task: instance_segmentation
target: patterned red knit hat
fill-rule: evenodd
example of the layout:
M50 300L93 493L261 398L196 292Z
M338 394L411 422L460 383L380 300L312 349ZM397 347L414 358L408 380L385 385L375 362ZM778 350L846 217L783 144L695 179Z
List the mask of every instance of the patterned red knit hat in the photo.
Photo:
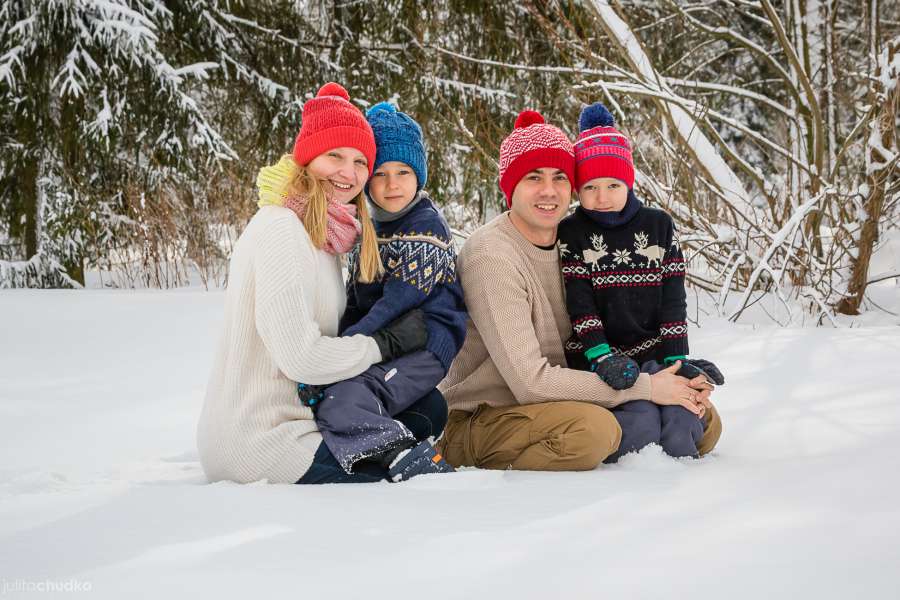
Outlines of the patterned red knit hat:
M583 185L594 178L607 177L620 179L632 190L635 176L631 148L628 138L615 128L614 118L603 104L597 103L583 108L579 122L580 133L575 144L576 172L576 190L580 190Z
M514 129L502 142L500 148L499 184L507 199L509 209L513 192L520 179L533 170L543 168L557 168L565 172L570 182L574 182L575 163L572 143L565 134L557 127L547 124L541 114L535 111L527 110L520 113L516 119Z
M319 155L332 149L340 147L349 147L356 148L366 156L371 177L376 155L376 147L372 129L360 110L349 102L349 94L340 84L329 82L320 88L315 98L308 100L303 107L301 128L297 136L293 151L293 156L298 165L305 165Z

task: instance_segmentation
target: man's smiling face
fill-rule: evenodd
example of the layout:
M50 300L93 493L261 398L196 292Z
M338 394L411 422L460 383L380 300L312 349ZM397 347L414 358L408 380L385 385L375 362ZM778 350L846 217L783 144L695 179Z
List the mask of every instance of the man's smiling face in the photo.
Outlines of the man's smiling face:
M529 172L517 183L512 195L511 212L518 225L524 225L534 233L552 231L554 236L557 225L567 213L572 198L572 186L565 172L556 168L540 168Z

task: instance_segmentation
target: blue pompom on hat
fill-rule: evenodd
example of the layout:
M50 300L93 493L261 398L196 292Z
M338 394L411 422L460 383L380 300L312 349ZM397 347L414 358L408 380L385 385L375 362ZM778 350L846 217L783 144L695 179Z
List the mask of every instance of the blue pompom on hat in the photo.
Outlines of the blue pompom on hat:
M417 178L417 191L423 189L427 181L427 158L420 126L408 115L399 111L392 103L381 102L371 107L366 113L366 117L373 130L376 144L376 156L373 171L387 161L397 161L410 165Z
M615 127L615 121L613 116L607 108L601 103L597 102L584 108L580 114L579 125L579 131L582 132L597 127Z

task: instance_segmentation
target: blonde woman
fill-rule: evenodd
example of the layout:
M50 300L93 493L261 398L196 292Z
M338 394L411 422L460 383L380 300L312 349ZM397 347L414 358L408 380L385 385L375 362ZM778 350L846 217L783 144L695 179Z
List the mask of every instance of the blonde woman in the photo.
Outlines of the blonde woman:
M329 384L357 376L374 364L423 348L427 338L422 312L412 311L370 336L335 337L346 302L340 257L360 242L360 277L371 282L383 274L375 235L363 194L376 154L372 129L342 86L329 82L304 106L302 124L291 155L283 157L277 165L261 170L258 180L260 208L239 238L231 258L225 302L224 330L214 362L198 427L198 446L201 463L209 481L229 480L242 483L266 479L271 483L373 481L385 478L385 470L374 464L351 475L343 472L323 444L310 408L298 402L297 383Z

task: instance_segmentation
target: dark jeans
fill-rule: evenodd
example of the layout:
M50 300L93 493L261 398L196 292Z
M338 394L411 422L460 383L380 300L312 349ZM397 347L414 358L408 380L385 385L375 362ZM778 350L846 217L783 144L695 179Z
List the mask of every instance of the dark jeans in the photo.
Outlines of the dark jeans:
M381 481L387 479L387 470L378 463L370 461L361 461L354 465L354 474L347 474L323 441L319 446L308 472L296 482L300 484L347 483L365 483ZM438 389L434 389L404 411L394 417L400 421L412 432L418 442L431 437L438 438L446 426L448 411L446 401Z

